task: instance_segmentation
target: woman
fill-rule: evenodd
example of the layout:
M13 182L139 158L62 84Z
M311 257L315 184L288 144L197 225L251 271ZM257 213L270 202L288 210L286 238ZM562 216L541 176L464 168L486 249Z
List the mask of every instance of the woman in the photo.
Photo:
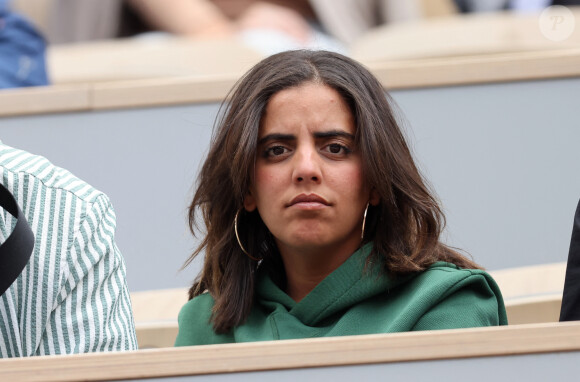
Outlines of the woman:
M251 69L235 87L214 136L210 151L201 171L198 186L189 211L191 231L198 227L198 218L202 215L207 232L201 244L189 260L205 250L205 261L202 272L190 290L190 300L181 310L176 345L190 345L498 325L507 324L502 298L496 283L474 263L441 243L439 237L444 224L442 212L418 171L380 83L361 64L338 54L319 51L289 51L267 58Z

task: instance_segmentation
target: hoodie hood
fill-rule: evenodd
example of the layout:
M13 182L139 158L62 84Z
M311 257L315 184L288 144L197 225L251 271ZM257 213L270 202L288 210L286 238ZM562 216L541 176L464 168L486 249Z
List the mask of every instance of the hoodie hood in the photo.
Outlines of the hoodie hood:
M277 309L284 308L291 315L307 326L317 326L339 313L360 302L389 291L405 281L409 277L399 277L396 281L382 274L383 263L367 262L372 250L372 243L367 243L352 255L338 268L315 287L310 293L297 303L275 284L266 272L259 274L257 299L260 304L268 308Z

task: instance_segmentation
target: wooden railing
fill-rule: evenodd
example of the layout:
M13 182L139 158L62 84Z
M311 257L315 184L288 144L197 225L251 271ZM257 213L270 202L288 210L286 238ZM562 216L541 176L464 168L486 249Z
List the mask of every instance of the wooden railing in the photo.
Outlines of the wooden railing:
M99 353L78 355L38 357L0 360L0 381L91 381L167 377L176 376L233 373L274 370L299 369L352 365L403 363L411 361L442 360L551 353L580 352L580 322L571 323L522 325L499 327L435 331L296 340L159 349L120 353ZM407 366L413 368L413 362Z

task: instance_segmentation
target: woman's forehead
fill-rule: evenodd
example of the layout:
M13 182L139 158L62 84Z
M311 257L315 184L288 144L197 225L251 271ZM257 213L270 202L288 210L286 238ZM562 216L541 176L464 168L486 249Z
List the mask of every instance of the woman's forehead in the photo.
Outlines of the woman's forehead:
M307 126L311 131L330 130L342 130L350 134L355 134L354 118L348 105L339 93L331 87L317 83L306 83L301 85L281 90L271 98L261 118L259 132L260 136L274 132L286 132L301 126Z

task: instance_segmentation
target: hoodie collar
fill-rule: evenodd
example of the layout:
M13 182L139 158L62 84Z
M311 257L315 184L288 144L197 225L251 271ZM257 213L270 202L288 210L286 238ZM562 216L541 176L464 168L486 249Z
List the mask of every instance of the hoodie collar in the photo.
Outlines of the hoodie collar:
M272 303L281 304L289 313L297 318L306 325L313 326L341 311L359 302L376 295L385 292L399 284L406 278L399 278L395 281L383 274L383 262L372 261L367 264L367 260L372 250L372 243L367 243L353 254L338 268L318 284L310 293L297 303L275 284L265 271L260 275L258 281L258 301L268 305Z

